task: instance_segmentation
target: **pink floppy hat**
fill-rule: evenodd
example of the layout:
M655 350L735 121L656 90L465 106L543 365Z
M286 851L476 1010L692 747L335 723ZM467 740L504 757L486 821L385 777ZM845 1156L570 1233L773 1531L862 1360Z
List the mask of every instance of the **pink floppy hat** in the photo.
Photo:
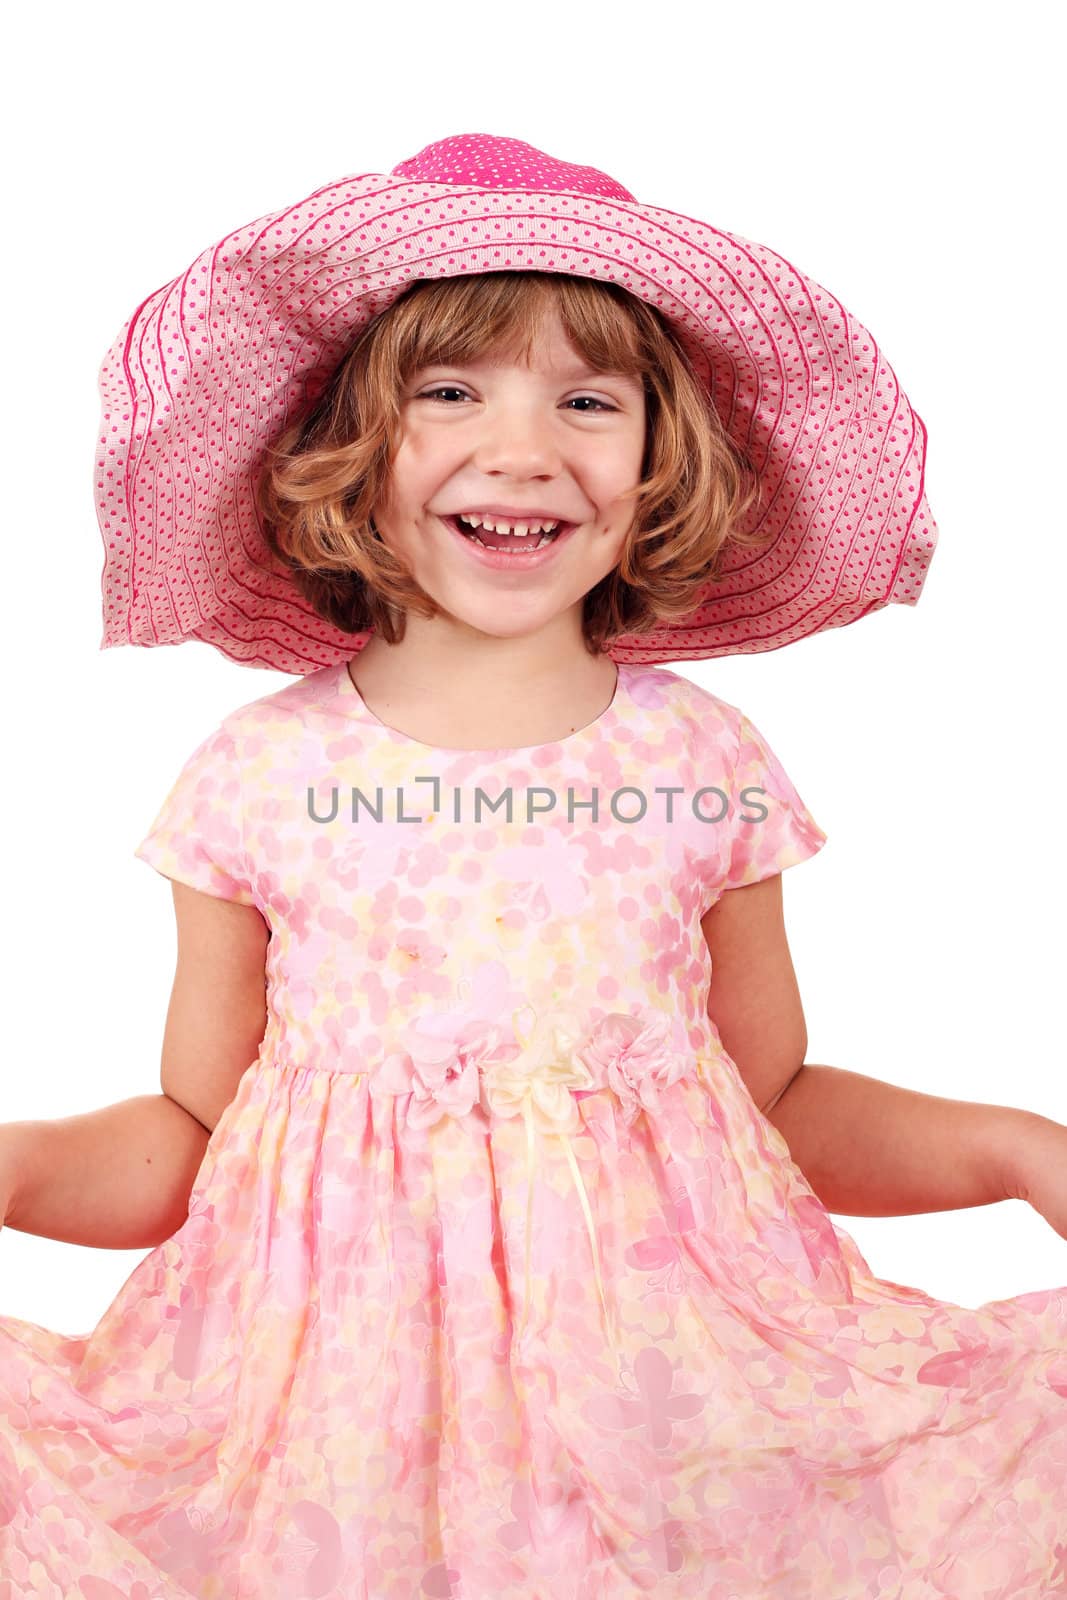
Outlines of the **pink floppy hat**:
M553 158L517 139L470 133L437 141L387 173L346 176L227 235L139 305L120 331L99 370L102 412L95 482L96 510L104 542L102 648L202 640L236 662L301 675L355 655L370 633L345 633L318 616L266 549L253 496L266 447L322 390L362 327L389 306L413 280L509 269L560 272L622 285L668 319L732 437L761 479L762 498L745 523L768 537L759 552L725 549L722 572L690 615L646 634L618 636L608 651L617 662L650 663L770 650L919 596L938 536L924 494L925 430L870 333L831 294L770 249L686 216L643 204L604 172Z

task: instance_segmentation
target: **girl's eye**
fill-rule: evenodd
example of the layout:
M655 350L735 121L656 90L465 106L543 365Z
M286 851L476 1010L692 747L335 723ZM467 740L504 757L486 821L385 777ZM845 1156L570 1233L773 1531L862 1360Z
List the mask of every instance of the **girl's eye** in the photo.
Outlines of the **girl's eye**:
M582 401L587 401L601 410L606 413L618 409L600 401L597 397L587 396L578 396L566 404L576 404Z
M434 399L445 393L450 393L455 394L464 392L453 386L438 386L440 387L417 396L418 399Z
M425 392L415 398L422 399L434 399L445 393L465 395L465 391L453 385L442 385L430 391ZM570 405L583 401L599 408L603 413L608 413L617 409L592 396L579 396L566 403ZM584 410L581 414L595 414Z

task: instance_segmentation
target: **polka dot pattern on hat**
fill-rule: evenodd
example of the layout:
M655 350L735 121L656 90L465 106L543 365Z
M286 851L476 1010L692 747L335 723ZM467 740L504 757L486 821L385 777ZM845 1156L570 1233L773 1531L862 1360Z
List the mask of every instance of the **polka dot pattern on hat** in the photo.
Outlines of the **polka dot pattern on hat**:
M618 200L635 201L635 197L613 178L594 168L557 160L523 141L505 137L471 134L444 138L392 169L392 174L415 181L443 183L456 186L470 185L495 189L513 189L559 193L569 191Z
M502 270L541 270L620 284L669 319L732 437L759 474L761 498L745 524L767 536L759 553L735 551L692 615L644 635L623 636L610 649L616 661L665 662L773 649L895 603L917 602L937 534L924 494L925 431L871 334L826 290L769 248L686 216L642 204L598 169L562 162L514 139L468 134L438 141L387 174L348 176L229 234L141 304L120 331L100 370L102 411L94 494L105 547L103 648L203 640L238 662L300 675L351 656L368 637L344 633L317 617L267 551L254 506L254 489L267 445L319 394L359 331L416 280Z

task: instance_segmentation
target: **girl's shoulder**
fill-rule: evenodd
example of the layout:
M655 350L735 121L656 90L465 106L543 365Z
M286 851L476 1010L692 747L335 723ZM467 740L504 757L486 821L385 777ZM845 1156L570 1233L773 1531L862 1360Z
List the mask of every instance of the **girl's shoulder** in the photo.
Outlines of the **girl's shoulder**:
M745 716L738 707L680 673L659 665L627 666L627 688L630 699L640 710L646 711L654 722L677 727L693 749L705 752L710 749L727 754L736 753Z
M345 671L345 663L317 669L304 676L237 706L222 718L220 726L235 740L257 736L280 740L288 733L300 737L315 720L338 714L338 681L340 672Z

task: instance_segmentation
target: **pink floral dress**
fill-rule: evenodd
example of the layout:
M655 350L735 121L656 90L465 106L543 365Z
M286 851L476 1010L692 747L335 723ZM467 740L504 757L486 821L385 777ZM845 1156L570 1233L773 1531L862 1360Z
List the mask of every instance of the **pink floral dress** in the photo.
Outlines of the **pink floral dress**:
M706 1013L710 960L700 920L723 891L774 875L816 853L826 840L756 727L734 707L665 668L622 666L611 707L569 738L533 748L460 751L428 746L388 728L368 710L344 666L324 668L235 711L193 752L137 854L165 875L259 910L269 926L267 1033L209 1141L182 1228L142 1259L92 1332L66 1336L14 1318L0 1319L0 1600L810 1600L1043 1600L1067 1593L1067 1290L1037 1292L970 1310L875 1277L849 1234L836 1226L753 1101Z

